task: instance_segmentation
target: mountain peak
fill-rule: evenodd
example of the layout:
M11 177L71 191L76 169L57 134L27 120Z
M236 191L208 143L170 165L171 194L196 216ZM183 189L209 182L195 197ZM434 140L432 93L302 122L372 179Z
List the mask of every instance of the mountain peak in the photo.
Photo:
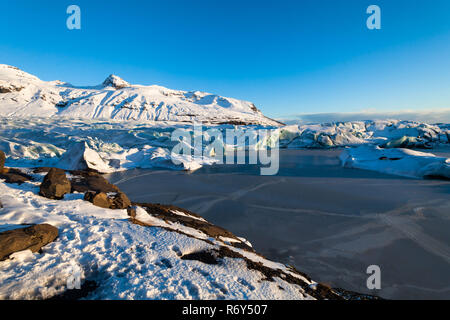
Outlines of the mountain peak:
M125 88L126 87L130 86L130 84L121 78L113 74L111 74L106 78L102 84L105 87L113 87L117 89Z
M0 64L0 116L37 116L44 117L57 116L79 118L149 121L190 122L201 122L209 124L231 124L235 125L250 124L278 126L279 123L266 117L250 102L198 91L194 92L188 92L180 90L174 90L155 85L151 86L135 85L131 84L114 74L109 75L102 84L94 86L74 86L64 82L56 81L43 81L32 75L11 66ZM114 89L120 94L111 95Z

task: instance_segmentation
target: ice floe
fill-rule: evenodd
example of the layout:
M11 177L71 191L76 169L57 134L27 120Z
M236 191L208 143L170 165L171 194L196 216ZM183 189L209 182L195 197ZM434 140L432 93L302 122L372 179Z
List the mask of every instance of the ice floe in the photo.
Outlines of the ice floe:
M82 170L91 169L97 171L101 173L109 173L114 171L114 169L104 162L104 160L100 157L98 153L90 148L89 147L86 142L78 142L73 145L67 152L63 154L61 158L57 164L57 167L67 170Z
M413 178L418 178L433 177L450 179L450 158L438 157L431 153L421 152L403 148L391 149L384 149L377 146L360 146L353 148L348 148L341 153L340 158L343 166L349 168L357 168Z

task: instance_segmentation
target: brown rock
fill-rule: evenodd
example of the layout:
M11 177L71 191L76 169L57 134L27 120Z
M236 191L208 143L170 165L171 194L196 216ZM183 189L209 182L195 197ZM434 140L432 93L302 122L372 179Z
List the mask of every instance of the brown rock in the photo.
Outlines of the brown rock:
M0 261L5 260L13 253L16 252L29 249L33 252L37 252L44 246L56 239L58 235L58 229L55 227L48 224L41 224L37 225L34 225L30 227L11 230L0 233Z
M131 202L125 194L121 192L107 194L102 192L89 191L85 193L84 200L88 201L92 203L97 206L104 208L117 209L124 209L128 208L131 204Z
M127 196L122 192L119 192L114 195L113 194L110 198L112 201L111 209L124 209L128 208L131 204L131 202Z
M1 150L0 151L0 173L3 170L6 158L6 157L5 153Z
M10 84L6 85L0 85L0 93L8 93L21 91L24 87L13 85L15 84Z
M127 208L127 212L128 216L132 217L132 218L136 217L136 206L130 206Z
M108 182L104 177L97 173L89 171L84 171L79 170L70 172L75 176L71 180L72 192L84 192L91 191L108 193L111 192L118 192L120 191L118 187Z
M48 173L52 167L37 167L33 169L33 173Z
M51 168L45 177L41 185L39 194L45 197L52 199L62 199L66 193L71 193L71 186L70 182L67 178L64 170L56 168Z
M102 192L87 191L83 199L92 203L96 206L104 208L110 208L111 204L111 200L108 197L106 193Z
M20 171L19 169L9 168L4 167L0 172L0 179L4 179L6 183L14 183L21 184L27 181L33 180L32 179L32 177L27 174Z

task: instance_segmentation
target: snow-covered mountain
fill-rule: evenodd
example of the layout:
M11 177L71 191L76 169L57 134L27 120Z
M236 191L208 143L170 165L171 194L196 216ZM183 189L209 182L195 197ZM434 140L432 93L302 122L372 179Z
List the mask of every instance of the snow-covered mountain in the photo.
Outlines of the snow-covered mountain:
M150 86L134 85L130 84L116 75L109 75L101 85L88 87L77 87L61 81L43 81L38 78L15 67L0 64L0 116L10 116L19 117L28 116L51 117L58 116L75 118L130 120L144 120L186 122L196 121L211 124L221 124L225 123L240 124L281 125L277 121L267 118L250 102L220 96L199 91L191 92L169 89L155 85Z

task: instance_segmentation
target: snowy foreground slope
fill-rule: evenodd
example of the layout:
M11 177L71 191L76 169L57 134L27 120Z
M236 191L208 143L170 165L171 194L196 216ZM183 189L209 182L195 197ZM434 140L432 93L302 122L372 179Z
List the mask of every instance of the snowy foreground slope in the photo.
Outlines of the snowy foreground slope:
M89 87L76 87L60 81L47 82L12 66L0 64L0 115L20 117L25 116L81 118L95 119L138 120L170 121L185 122L199 121L212 124L229 123L275 125L279 123L266 117L250 102L220 96L199 91L191 92L169 89L155 85L151 86L133 85L114 75L110 75L101 85Z
M270 261L255 253L248 242L208 223L202 218L182 209L169 207L164 218L159 217L157 205L150 212L151 204L138 204L134 218L130 218L126 210L100 208L83 199L83 193L74 192L65 195L62 200L51 200L38 195L39 186L45 173L37 173L27 170L32 180L19 185L0 182L0 233L34 224L49 224L58 228L59 236L52 242L43 247L39 253L26 250L14 253L0 263L0 299L71 299L75 298L100 299L308 299L371 298L339 289L331 289L312 280L307 276L286 265ZM75 270L79 270L82 290L68 290L66 283Z

